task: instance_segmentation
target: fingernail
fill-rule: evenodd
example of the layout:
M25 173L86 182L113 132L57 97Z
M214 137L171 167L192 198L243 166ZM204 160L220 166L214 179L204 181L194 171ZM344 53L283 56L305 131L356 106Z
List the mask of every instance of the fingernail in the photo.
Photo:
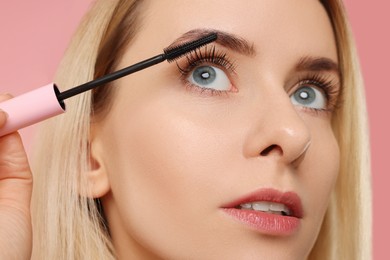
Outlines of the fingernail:
M0 108L0 113L3 113L6 117L7 119L8 117L8 113L5 111L1 109Z
M1 99L0 98L0 103L3 102L7 101L9 99L13 98L13 97L10 93L6 92L5 93L1 93L0 95Z

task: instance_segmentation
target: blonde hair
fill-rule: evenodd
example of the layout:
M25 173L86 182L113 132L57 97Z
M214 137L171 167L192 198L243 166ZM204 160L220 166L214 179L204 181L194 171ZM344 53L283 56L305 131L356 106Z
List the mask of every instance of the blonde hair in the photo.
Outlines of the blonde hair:
M88 183L84 174L89 168L89 148L88 144L90 127L92 119L108 111L112 91L107 87L102 87L92 93L85 93L67 101L67 113L49 121L43 127L37 142L33 166L34 171L33 214L33 259L115 259L115 252L103 217L95 200L79 194L88 194ZM335 32L342 78L343 91L341 97L344 103L334 116L333 127L341 149L341 164L339 177L318 238L310 254L309 259L371 259L371 207L369 151L367 121L363 85L355 49L346 19L344 8L340 0L321 1L328 13ZM121 54L128 47L137 31L140 18L139 0L98 0L82 22L72 41L62 62L56 80L62 90L78 85L105 74L114 70Z
M333 128L340 147L340 169L338 179L316 243L308 259L372 259L371 245L371 233L372 213L370 167L369 136L364 88L355 46L346 16L346 12L341 0L321 0L331 20L336 39L342 82L341 106L334 115L333 122Z
M34 188L32 202L33 224L33 259L115 259L115 253L103 217L95 200L79 194L90 194L87 180L85 174L89 169L89 134L94 106L92 93L88 92L66 101L67 107L65 115L53 119L44 124L37 139L36 149L33 156ZM84 18L72 40L62 61L55 81L62 91L71 87L79 85L114 69L115 62L128 44L135 33L138 1L108 0L101 0L96 2L92 8ZM95 93L102 99L108 98L108 91ZM121 35L114 31L114 27L121 25ZM117 59L107 59L112 56Z

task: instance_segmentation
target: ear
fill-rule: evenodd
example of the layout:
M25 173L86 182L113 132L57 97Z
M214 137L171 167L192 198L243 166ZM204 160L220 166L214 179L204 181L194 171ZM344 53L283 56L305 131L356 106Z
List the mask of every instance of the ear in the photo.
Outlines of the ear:
M98 198L102 197L110 191L110 185L105 163L104 158L103 147L101 139L94 135L94 131L91 130L91 134L89 142L89 153L88 158L89 162L89 166L87 171L83 173L85 175L87 182L87 190L82 187L80 189L80 195L92 198Z

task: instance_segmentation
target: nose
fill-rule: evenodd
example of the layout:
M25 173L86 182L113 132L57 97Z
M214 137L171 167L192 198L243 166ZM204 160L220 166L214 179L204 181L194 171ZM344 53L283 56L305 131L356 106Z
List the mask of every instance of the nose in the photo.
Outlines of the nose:
M282 162L286 164L290 164L296 166L302 161L311 143L311 136L309 128L305 121L297 111L297 108L291 102L289 97L284 91L280 91L277 96L274 92L271 99L263 99L261 103L257 108L257 112L253 114L249 133L246 138L244 152L247 157L252 157L271 158Z

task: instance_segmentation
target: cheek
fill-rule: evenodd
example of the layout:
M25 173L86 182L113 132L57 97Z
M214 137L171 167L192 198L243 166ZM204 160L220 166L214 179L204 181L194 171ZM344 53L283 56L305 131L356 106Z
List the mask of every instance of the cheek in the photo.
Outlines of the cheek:
M169 113L150 107L139 108L136 113L129 114L126 121L121 120L120 130L115 130L112 136L111 144L115 144L113 148L115 156L113 163L108 163L113 167L109 170L113 187L113 192L119 191L125 193L128 198L135 201L154 201L169 197L175 199L174 194L185 184L186 180L183 173L189 170L184 168L184 164L183 160L191 156L189 149L190 143L186 142L186 137L178 126L171 123L173 119ZM193 154L195 161L197 157ZM127 187L122 187L126 184Z
M130 122L137 122L136 124L126 123L121 126L127 130L115 135L117 163L113 165L119 171L121 175L126 175L134 189L153 191L153 193L160 192L159 197L170 197L174 200L181 200L182 198L176 196L182 189L185 196L188 191L188 187L196 187L198 182L202 181L204 185L213 180L205 174L213 167L211 155L219 154L217 152L205 148L211 145L213 141L212 134L204 131L204 129L170 111L166 111L159 108L157 104L155 109L150 107L146 109L138 110L137 114L131 117Z
M139 198L142 193L142 201L159 201L164 204L185 206L190 203L194 205L201 205L198 200L207 189L213 189L213 185L217 182L228 156L234 148L225 148L231 143L230 136L220 134L222 129L227 129L225 120L220 119L221 115L227 113L216 104L207 106L196 98L188 94L183 86L172 86L171 81L153 84L159 87L142 88L138 89L137 95L130 95L127 89L121 89L121 94L127 98L112 108L109 126L106 136L110 136L105 143L110 149L112 159L108 160L110 176L114 190L123 190L130 199ZM154 85L149 82L146 86ZM176 92L172 93L173 88Z
M196 227L207 225L207 215L214 211L217 204L209 194L215 194L215 184L220 179L221 165L225 161L226 152L221 149L216 140L217 132L201 124L209 124L209 122L200 122L184 116L184 112L180 113L170 108L166 100L160 101L156 100L141 107L136 108L136 113L121 113L117 111L111 111L115 117L111 121L112 128L108 129L106 144L110 152L107 161L109 175L112 192L122 216L126 223L129 232L133 235L139 234L143 240L153 238L157 241L167 241L166 237L156 238L156 234L172 234L176 241L186 241L187 234L197 234ZM211 202L205 205L205 201Z
M220 177L232 171L227 163L239 149L236 144L232 146L232 134L221 134L227 129L225 120L217 119L223 112L216 109L212 114L209 110L200 112L198 104L161 97L154 99L149 96L141 105L127 109L128 113L113 109L108 124L105 143L108 148L107 162L111 188L118 214L127 236L141 244L151 246L153 250L172 259L172 255L196 255L204 251L209 254L214 250L203 242L215 237L217 242L227 234L223 225L218 226L220 214L216 214L217 210L226 199L222 194L228 194L229 188L238 180L230 181ZM225 231L217 233L216 229ZM184 100L176 96L175 99ZM214 230L212 235L209 230ZM118 106L114 109L125 106Z
M308 192L306 198L310 198L307 205L309 205L308 210L309 214L314 216L314 220L321 221L326 210L339 173L340 153L338 144L330 124L329 122L325 122L320 119L316 119L316 123L310 124L312 136L312 143L309 151L302 166L304 169L302 172L303 176L302 180Z

